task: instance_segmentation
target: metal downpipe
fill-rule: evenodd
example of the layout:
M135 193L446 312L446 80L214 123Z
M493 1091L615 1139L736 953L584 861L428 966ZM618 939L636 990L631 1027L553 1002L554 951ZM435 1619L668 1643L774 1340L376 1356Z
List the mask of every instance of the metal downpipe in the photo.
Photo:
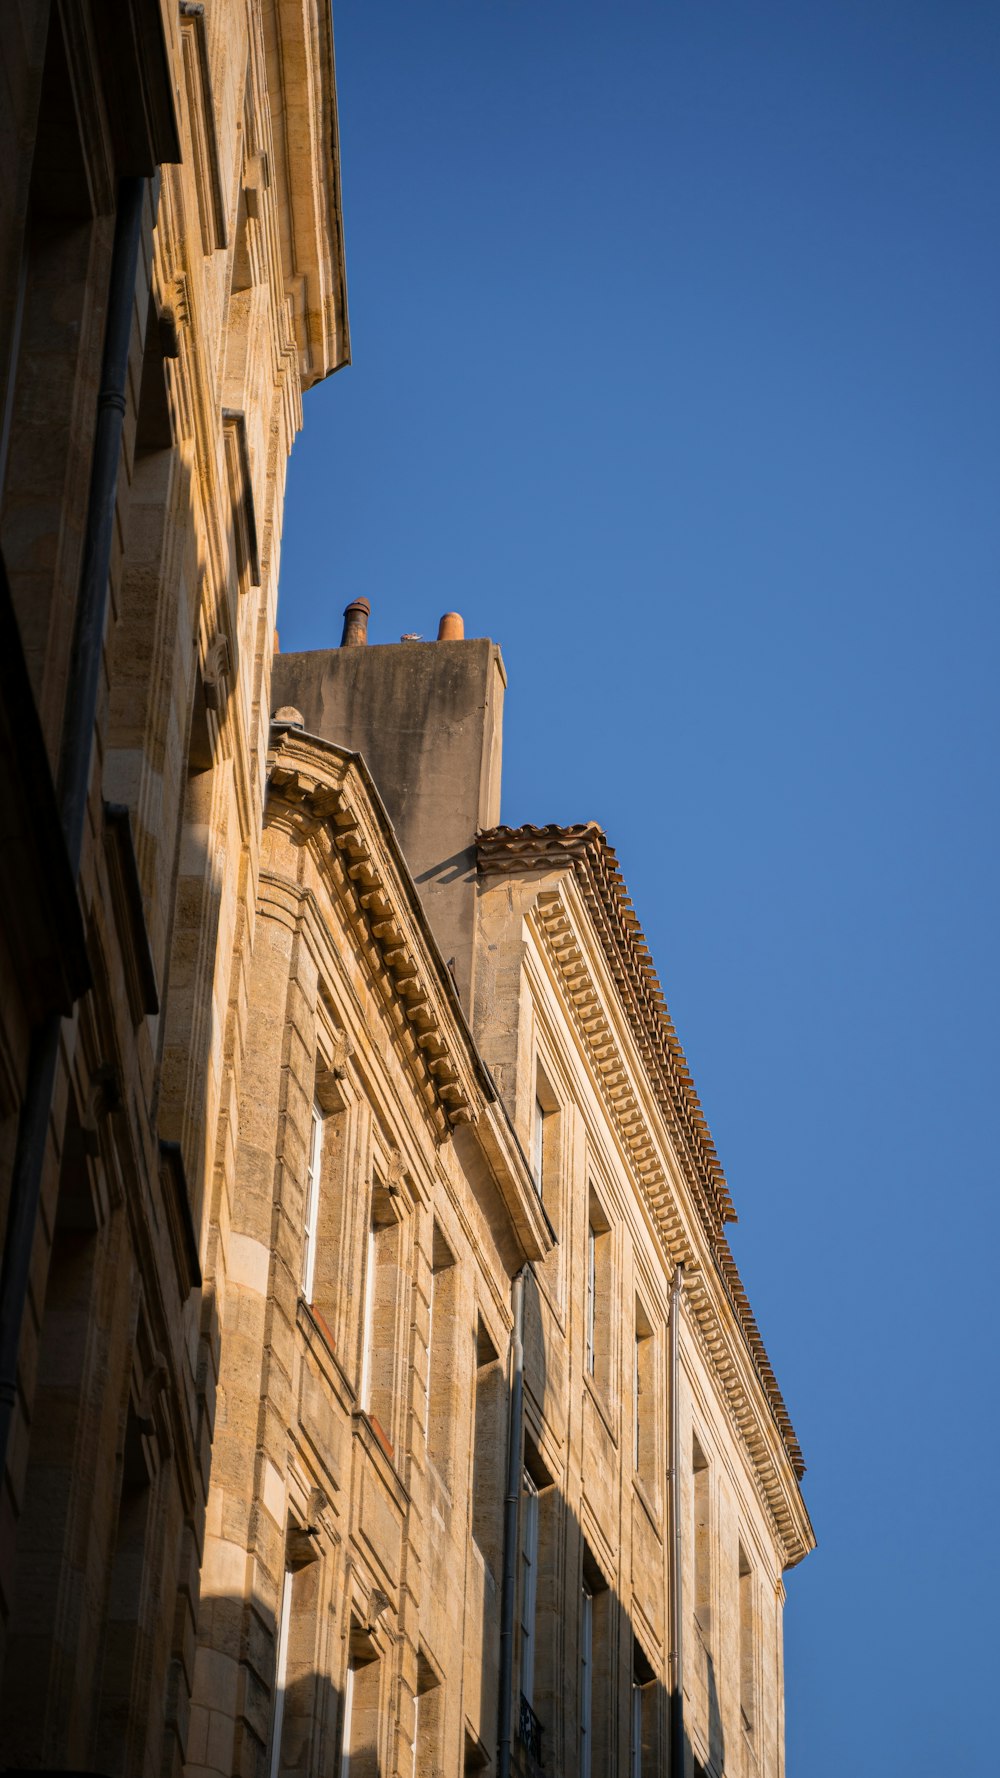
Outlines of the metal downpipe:
M510 1778L512 1749L513 1689L513 1649L520 1493L521 1489L524 1361L523 1344L523 1312L525 1268L515 1276L512 1284L511 1381L508 1427L508 1456L504 1522L504 1550L500 1639L498 1778Z
M64 837L73 879L78 877L87 804L107 606L116 495L126 401L128 358L146 186L145 177L123 178L119 188L81 572L62 737L58 794ZM38 1028L33 1041L18 1129L0 1276L0 1486L4 1477L17 1394L17 1371L62 1023L61 1014L51 1013Z
M669 1662L670 1674L670 1778L683 1778L685 1767L685 1737L683 1711L682 1533L680 1471L680 1436L678 1402L680 1359L680 1320L684 1270L679 1262L674 1271L671 1292L669 1332L669 1414L670 1515L669 1570L670 1638Z

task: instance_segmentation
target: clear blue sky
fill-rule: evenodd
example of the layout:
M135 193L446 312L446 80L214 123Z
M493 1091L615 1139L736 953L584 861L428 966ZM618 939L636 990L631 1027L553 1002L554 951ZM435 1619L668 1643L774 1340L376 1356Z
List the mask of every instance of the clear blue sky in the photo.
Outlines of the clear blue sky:
M446 608L501 643L508 668L504 819L601 821L619 851L741 1213L733 1242L810 1465L805 1485L821 1548L788 1579L788 1778L927 1778L996 1771L997 1422L995 1265L998 861L995 785L1000 425L1000 8L986 0L336 0L335 13L354 365L310 396L290 472L279 619L284 649L335 644L348 598L372 599L372 640L434 633Z

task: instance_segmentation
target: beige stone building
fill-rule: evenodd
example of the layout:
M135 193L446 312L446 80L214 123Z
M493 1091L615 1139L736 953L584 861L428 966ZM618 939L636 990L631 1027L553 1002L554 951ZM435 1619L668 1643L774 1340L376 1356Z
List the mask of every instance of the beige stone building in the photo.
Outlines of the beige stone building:
M341 649L273 657L285 465L307 388L349 358L331 22L323 0L121 0L12 0L0 12L0 1210L0 1768L200 1778L450 1778L471 1771L567 1778L782 1778L781 1575L812 1547L797 1444L725 1240L730 1196L612 851L597 828L499 827L504 669L498 648L446 618L438 643L367 647L365 602L350 606Z
M224 1238L231 1198L255 909L285 465L307 388L348 358L332 34L327 0L119 0L11 0L0 8L0 1220L0 1767L179 1774L186 1758L227 1256Z
M278 1626L272 1772L629 1774L702 1771L779 1778L783 1771L782 1574L812 1547L798 1446L725 1239L731 1198L613 853L598 828L498 828L503 664L489 641L361 647L366 613L352 608L342 649L277 659L256 957L249 990L250 1074L237 1160L254 1260L231 1278L227 1317L254 1331L248 1348L224 1350L219 1392L243 1405L226 1416L227 1458L213 1471L208 1543L233 1579L251 1545L244 1609ZM224 1685L237 1702L248 1682L231 1670Z

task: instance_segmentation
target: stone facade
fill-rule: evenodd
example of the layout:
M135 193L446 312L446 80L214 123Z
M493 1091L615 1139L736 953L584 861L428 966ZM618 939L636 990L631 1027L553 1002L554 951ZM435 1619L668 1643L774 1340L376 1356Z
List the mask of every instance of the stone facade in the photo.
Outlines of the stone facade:
M725 1238L733 1204L614 855L598 828L497 828L503 665L492 643L454 641L320 652L276 659L262 926L274 920L266 983L250 983L250 1032L264 1019L271 1059L255 1088L261 1167L294 1126L293 1164L274 1189L297 1234L285 1264L277 1237L266 1273L267 1193L261 1206L259 1289L287 1302L280 1326L292 1355L298 1266L298 1353L280 1362L270 1507L258 1482L255 1521L272 1552L250 1591L280 1623L282 1512L287 1570L294 1577L308 1489L321 1489L327 1515L316 1525L309 1611L333 1588L339 1614L320 1653L314 1616L307 1633L315 1677L309 1729L285 1730L274 1770L323 1770L324 1735L354 1770L430 1774L467 1770L644 1775L678 1770L782 1778L783 1762L782 1573L813 1545L800 1490L801 1456ZM435 1108L418 1066L406 1089L420 1116L401 1122L372 1063L372 1036L400 1079L414 1016L428 1017L436 958L418 958L405 907L456 954L436 963L438 995L461 983L461 1025L449 1035L436 1005L432 1037L417 1036L463 1115L454 1135L433 1128ZM380 1222L385 1160L372 1159L373 1130L401 1156L394 1238L392 1327L372 1320L366 1292L381 1303L379 1258L367 1241ZM471 1218L483 1136L502 1125L520 1160L482 1225ZM319 1475L295 1375L326 1351L330 1465ZM523 1347L523 1405L511 1429L519 1487L516 1528L503 1520L505 1432L492 1389L509 1407L516 1345ZM316 1218L319 1254L332 1241L341 1291L307 1315L302 1282ZM390 1431L366 1393L364 1329L394 1360ZM469 1018L477 1050L500 1103L483 1102L462 1083L456 1044ZM339 1171L317 1168L317 1212L306 1202L311 1115ZM504 1559L514 1571L510 1689L501 1673ZM324 1099L329 1044L349 1056L340 1090L363 1114ZM390 1562L370 1526L375 1486L395 1527ZM261 1301L250 1398L274 1348ZM542 1222L513 1240L499 1198L524 1217L533 1197ZM358 814L366 767L341 746L363 747L382 795ZM353 1181L353 1237L343 1221L344 1167ZM355 1716L352 1688L364 1684L371 1714ZM355 1004L335 986L347 959ZM327 934L327 964L317 967L318 931ZM400 1327L409 1329L408 1357L400 1369ZM240 1430L246 1476L252 1432ZM397 1560L414 1580L399 1591ZM456 1204L473 1237L461 1239Z
M227 1244L255 911L285 463L301 417L301 393L348 358L332 33L324 0L120 0L14 0L0 9L0 785L0 1210L6 1230L0 1300L0 1410L3 1426L0 1508L0 1765L139 1773L181 1772L186 1757L219 1353L225 1334Z
M203 1608L189 1758L194 1773L253 1772L271 1737L280 1740L280 1771L337 1771L348 1699L351 1773L460 1773L469 1754L492 1760L496 1737L500 1562L507 1434L506 1363L511 1331L511 1276L550 1248L552 1238L525 1159L482 1064L380 801L358 757L288 726L274 728L254 950L248 989L249 1041L239 1115L238 1188L225 1235L228 1257L219 1396L202 1586Z
M457 1778L458 1773L783 1778L782 1574L812 1547L797 1444L726 1241L730 1196L613 853L599 829L499 827L503 659L490 640L465 641L453 613L438 643L273 656L285 465L307 388L348 360L332 34L325 0L122 0L113 31L95 0L13 0L0 14L0 1204L5 1230L0 1296L0 1766L217 1778Z

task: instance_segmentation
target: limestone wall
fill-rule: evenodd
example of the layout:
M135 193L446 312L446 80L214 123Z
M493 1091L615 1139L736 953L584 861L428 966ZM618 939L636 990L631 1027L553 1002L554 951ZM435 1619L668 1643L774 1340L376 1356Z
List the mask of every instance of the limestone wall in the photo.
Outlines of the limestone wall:
M16 128L0 183L3 593L16 628L17 662L49 778L48 800L35 798L40 854L63 845L54 793L71 679L119 179L143 178L142 228L132 307L123 439L114 481L114 526L79 899L91 986L62 1023L31 1279L20 1345L15 1419L0 1502L0 1756L5 1764L155 1773L181 1770L187 1738L218 1360L228 1299L225 1238L232 1199L252 948L285 466L301 416L301 390L347 358L331 34L326 7L281 8L266 0L217 0L209 7L126 0L110 24L101 6L18 0L0 26ZM0 982L0 1055L11 1057L0 1102L0 1206L5 1212L32 1035L44 1015L33 958L9 950ZM36 896L27 841L3 858L14 900ZM25 771L31 735L23 722L4 776Z
M259 1772L280 1742L280 1770L329 1770L348 1746L352 1772L459 1773L477 1749L492 1763L497 1739L498 1644L512 1255L524 1260L474 1124L444 1136L422 1089L426 1065L402 1041L399 995L382 960L359 940L353 885L328 837L332 819L301 814L274 788L265 826L233 1200L217 1231L219 1263L225 1274L224 1327L188 1770L197 1775ZM421 931L419 900L410 885L408 907L394 900L391 921L447 997L451 984ZM370 870L393 874L387 843L365 829ZM522 1162L514 1190L532 1191ZM468 1044L457 1022L450 1041Z

